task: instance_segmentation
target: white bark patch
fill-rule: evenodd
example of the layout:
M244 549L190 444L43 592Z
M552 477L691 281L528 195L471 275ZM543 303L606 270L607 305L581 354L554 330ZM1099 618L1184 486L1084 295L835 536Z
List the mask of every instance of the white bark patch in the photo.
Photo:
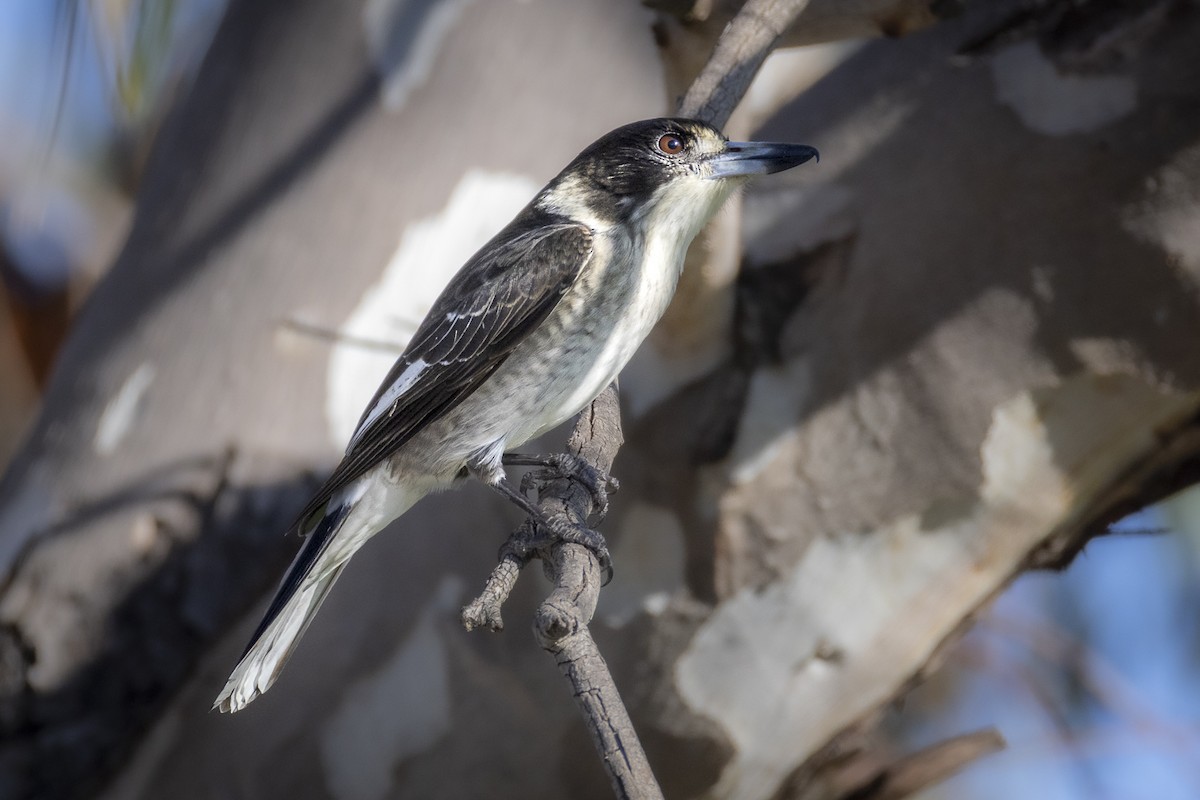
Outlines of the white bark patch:
M1171 254L1194 285L1200 287L1200 146L1193 146L1180 151L1164 166L1145 181L1142 196L1123 213L1123 226L1142 239L1161 247Z
M147 363L142 363L126 380L116 394L106 406L99 420L93 442L94 450L98 455L107 456L113 454L132 428L142 410L145 394L153 382L156 373L153 367Z
M745 408L741 416L738 434L729 459L731 466L730 480L735 486L753 482L764 469L773 463L786 441L796 436L796 421L811 392L811 368L808 359L795 359L782 367L757 370L752 378Z
M662 348L652 335L644 342L620 374L620 384L623 418L628 423L638 420L660 402L682 387L714 368L725 353L726 349L682 352L674 347L669 350Z
M1133 78L1125 76L1088 76L1060 74L1053 63L1043 55L1035 42L1029 41L1013 45L997 53L990 62L998 100L1013 109L1025 126L1036 132L1051 136L1063 136L1094 131L1120 119L1135 109L1137 104L1137 85Z
M661 508L644 503L637 503L621 520L621 538L613 549L613 561L620 566L620 580L614 582L601 593L597 611L609 626L620 627L644 609L664 606L661 600L683 587L685 553L683 529L677 516Z
M466 9L475 0L368 0L363 12L363 27L369 55L383 81L382 96L384 106L392 112L403 108L412 93L428 81L443 45Z
M997 408L980 451L984 480L975 495L948 499L919 515L907 516L869 533L817 537L789 574L765 588L744 590L722 603L698 631L676 667L677 687L689 707L723 725L736 751L710 795L727 798L770 797L787 774L836 733L887 703L910 677L925 667L937 648L958 625L965 610L979 607L1002 587L1047 535L1077 521L1106 496L1134 461L1162 452L1157 431L1172 429L1200 409L1200 394L1163 394L1135 378L1083 375L1056 387L1025 392Z
M387 795L393 783L393 771L400 762L430 748L451 730L451 705L447 652L438 630L439 620L456 609L463 589L461 580L454 576L446 576L422 612L411 634L399 645L390 658L374 672L350 686L320 737L320 751L327 787L336 800L379 800Z
M463 176L441 213L409 225L378 283L369 288L340 331L347 338L332 349L327 377L326 414L332 442L341 447L351 438L364 408L446 283L473 254L515 216L539 188L530 179L519 175L472 170ZM354 340L365 340L396 343L396 353L362 346Z

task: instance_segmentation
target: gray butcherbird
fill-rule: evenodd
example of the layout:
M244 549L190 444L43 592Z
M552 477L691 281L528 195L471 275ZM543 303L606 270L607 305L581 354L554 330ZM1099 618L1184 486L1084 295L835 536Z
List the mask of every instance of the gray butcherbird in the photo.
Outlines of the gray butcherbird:
M429 493L449 487L468 471L519 504L542 527L564 537L504 476L504 454L573 417L612 382L664 312L674 292L689 244L732 191L749 177L788 169L818 156L813 147L790 144L728 142L716 128L689 119L652 119L617 128L584 150L456 274L434 304L368 406L340 464L302 512L293 528L307 537L248 646L214 705L222 711L239 711L271 685L350 557L372 536ZM602 551L599 535L585 530L579 539Z

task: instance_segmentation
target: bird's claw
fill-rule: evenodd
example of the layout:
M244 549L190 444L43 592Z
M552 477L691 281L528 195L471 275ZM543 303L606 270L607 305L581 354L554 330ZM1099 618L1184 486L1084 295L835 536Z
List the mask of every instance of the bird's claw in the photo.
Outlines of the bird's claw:
M540 546L533 522L528 520L511 533L500 549L498 555L498 560L502 561L510 555L523 565L529 561Z
M597 531L582 525L576 525L559 516L523 525L513 533L501 548L500 555L501 560L510 554L522 561L527 561L538 551L559 543L569 543L583 546L592 552L599 563L602 576L602 585L607 585L614 576L612 561L605 538Z
M609 507L608 493L619 491L619 481L611 475L603 472L590 464L584 458L568 453L559 453L537 458L541 468L528 472L521 478L520 491L528 496L534 488L540 493L545 486L553 481L565 478L577 482L588 491L593 502L592 516L598 525L606 517Z
M593 553L599 564L602 577L602 586L606 585L612 580L614 573L611 556L605 538L596 530L580 525L574 525L560 517L552 517L549 521L549 528L554 539L560 542L581 545Z

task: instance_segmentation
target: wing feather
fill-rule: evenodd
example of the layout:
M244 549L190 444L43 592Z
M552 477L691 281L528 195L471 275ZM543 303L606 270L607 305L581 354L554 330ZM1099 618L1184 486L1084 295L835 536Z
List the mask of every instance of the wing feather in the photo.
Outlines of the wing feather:
M300 526L322 508L334 495L398 449L424 427L447 413L494 373L519 343L550 313L581 272L592 254L592 236L588 227L566 221L547 224L520 224L520 219L490 242L459 271L437 300L367 407L343 460L299 516ZM420 361L424 366L405 374Z

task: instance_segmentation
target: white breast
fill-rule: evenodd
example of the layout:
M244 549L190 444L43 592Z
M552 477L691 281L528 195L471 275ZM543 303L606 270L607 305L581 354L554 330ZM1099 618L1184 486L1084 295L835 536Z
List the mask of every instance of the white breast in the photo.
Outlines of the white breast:
M670 183L658 201L647 205L647 213L630 226L612 227L598 224L593 228L595 252L591 263L561 301L542 328L529 337L466 406L488 418L486 441L504 440L509 450L571 418L617 377L666 310L674 294L688 246L728 193L720 182L696 180ZM500 406L512 411L507 414L497 413ZM538 375L543 382L529 380Z
M692 237L678 227L652 225L647 229L658 233L643 240L639 265L626 266L634 280L630 293L623 300L623 306L609 335L599 344L587 373L574 390L562 398L561 413L564 419L578 412L616 378L665 312L675 292L687 247Z

